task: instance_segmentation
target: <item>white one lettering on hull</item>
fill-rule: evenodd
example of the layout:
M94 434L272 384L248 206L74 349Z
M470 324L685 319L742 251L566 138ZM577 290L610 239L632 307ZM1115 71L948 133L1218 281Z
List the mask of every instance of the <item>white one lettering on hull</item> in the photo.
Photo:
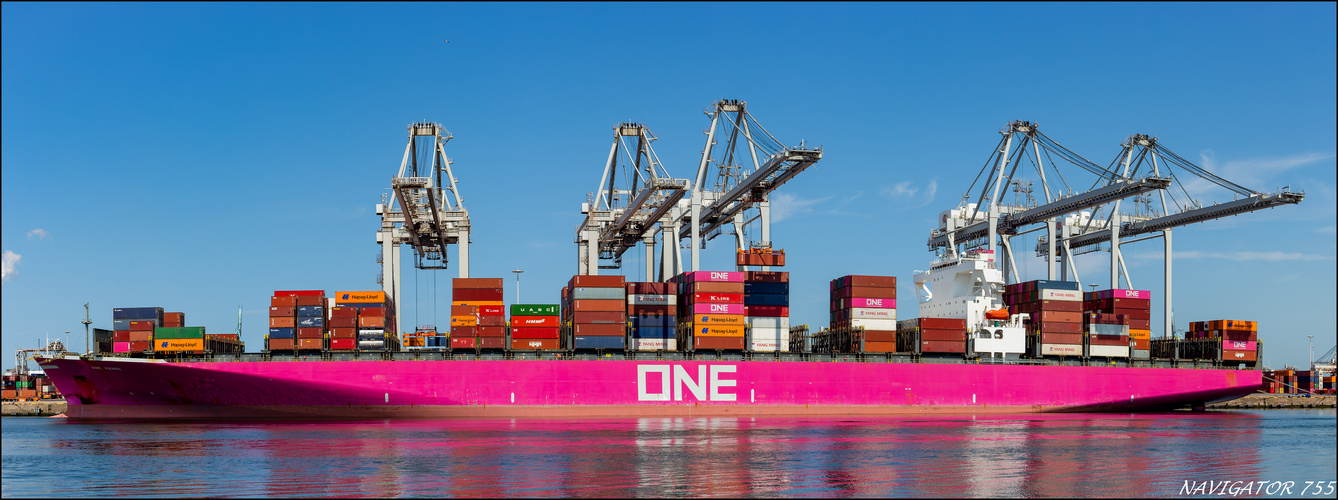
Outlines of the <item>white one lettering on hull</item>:
M695 375L682 365L654 364L643 364L637 366L637 381L638 401L671 401L682 401L685 393L698 401L737 401L737 395L732 393L721 393L720 388L737 387L737 379L724 379L721 375L737 373L737 365L698 365ZM648 378L649 373L658 373L660 382L657 387L649 387Z

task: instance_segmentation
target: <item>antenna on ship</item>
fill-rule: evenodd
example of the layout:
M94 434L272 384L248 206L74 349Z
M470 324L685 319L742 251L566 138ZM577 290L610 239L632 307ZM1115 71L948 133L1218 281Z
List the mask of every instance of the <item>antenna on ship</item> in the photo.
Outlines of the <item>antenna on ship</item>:
M516 291L517 297L516 302L517 304L521 303L520 300L520 275L525 271L518 269L512 271L516 277Z
M92 351L91 351L89 343L89 328L92 323L89 317L89 303L84 303L85 313L85 319L81 322L85 327L85 353L90 355Z
M236 333L239 339L241 338L242 326L242 307L240 304L238 307L238 316L236 329Z

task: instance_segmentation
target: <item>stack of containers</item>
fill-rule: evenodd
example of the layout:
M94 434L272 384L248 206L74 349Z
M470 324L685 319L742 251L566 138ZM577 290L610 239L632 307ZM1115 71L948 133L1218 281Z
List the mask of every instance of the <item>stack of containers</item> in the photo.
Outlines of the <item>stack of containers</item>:
M468 314L462 314L461 325L463 337L476 337L475 347L483 349L505 349L509 347L506 341L506 314L503 304L503 278L454 278L452 285L452 339L456 336L455 306L476 306L472 329L464 318ZM456 347L453 340L451 346Z
M272 351L294 350L319 351L325 349L325 292L321 290L283 290L274 292L271 298L270 321L270 332L267 338L267 350Z
M1190 331L1185 334L1188 339L1205 339L1222 342L1221 360L1226 361L1232 361L1253 362L1257 360L1257 322L1253 321L1229 320L1214 320L1205 322L1190 322Z
M337 300L338 294L329 309L328 329L329 335L329 350L334 351L352 351L358 349L358 321L359 309L348 305L333 305Z
M744 318L748 335L746 349L752 352L789 352L790 338L789 309L789 272L746 271L744 279Z
M678 291L678 334L679 345L692 350L744 350L746 329L744 297L745 285L745 272L705 271L684 272L674 278Z
M852 332L844 341L838 341L836 348L843 352L896 352L899 326L896 314L896 277L887 276L848 275L832 280L829 284L829 297L830 325L833 330L844 330ZM929 341L933 342L925 352L965 352L952 350L941 343L953 340L945 338L937 331L931 331Z
M1082 293L1077 282L1045 280L1035 280L1005 286L1004 302L1011 314L1027 313L1030 319L1026 326L1029 350L1033 355L1048 356L1080 356L1084 355L1083 314L1084 306Z
M180 312L165 312L163 315L162 327L185 327L184 313Z
M634 351L677 351L677 324L678 304L676 290L673 283L657 282L630 282L626 284L627 296L627 316L630 327L630 336L628 349Z
M478 348L478 327L479 306L473 305L451 305L450 347L454 349L473 349Z
M564 289L563 303L571 305L566 309L571 311L570 318L573 338L571 347L575 349L602 349L625 350L627 333L627 288L624 276L575 275Z
M338 322L339 325L355 324L357 349L372 351L393 350L397 348L396 336L386 333L395 331L394 309L384 291L349 291L347 292L336 292L331 314L335 315L334 309L340 309L337 317L354 319L343 319ZM348 330L340 330L339 335L349 335ZM342 347L347 346L347 341L342 341L338 344ZM344 325L338 328L349 328ZM349 311L343 308L354 309Z
M1134 350L1131 357L1143 359L1148 358L1150 347L1150 291L1142 290L1111 289L1084 293L1083 311L1087 313L1101 313L1123 315L1124 324L1128 327Z
M1125 358L1129 357L1130 343L1130 331L1125 316L1121 314L1099 313L1083 313L1083 329L1086 336L1085 340L1088 346L1088 356L1095 357L1118 357Z
M305 294L296 296L297 302L296 310L297 318L297 349L308 351L326 350L327 326L327 299L323 290L315 290L313 291L305 291Z
M271 306L269 314L269 332L266 337L265 349L269 351L283 351L295 349L297 343L296 328L296 297L277 290L271 298Z
M159 307L141 307L137 308L113 308L113 353L139 353L152 350L153 330L157 327L162 325L163 315L163 309Z
M966 350L967 323L965 318L913 318L897 322L897 351L917 354L928 353L944 353L963 354Z
M556 350L561 348L560 335L560 306L555 304L513 304L510 308L510 340L509 347L513 350Z

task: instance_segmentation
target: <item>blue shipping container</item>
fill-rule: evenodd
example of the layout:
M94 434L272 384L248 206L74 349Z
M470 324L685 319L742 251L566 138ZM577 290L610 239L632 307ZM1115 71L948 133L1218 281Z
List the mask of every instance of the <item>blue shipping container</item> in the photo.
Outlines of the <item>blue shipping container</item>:
M324 317L324 308L321 306L297 306L297 317Z
M1035 290L1072 290L1076 291L1080 290L1080 286L1078 282L1070 281L1044 280L1035 280Z
M774 294L750 294L744 296L744 304L751 306L788 306L788 295Z
M113 308L113 319L140 320L161 320L163 315L163 308L159 307L143 307L139 308Z
M269 334L270 338L277 339L295 339L296 328L269 328Z
M643 327L641 328L635 328L631 330L631 337L639 339L665 339L676 338L675 328L669 327Z
M621 336L578 336L574 338L573 347L579 349L625 349L625 337Z
M324 327L324 317L298 317L298 327L306 328L311 327Z
M677 325L677 319L675 316L661 315L636 315L628 318L633 328L652 327L673 327Z
M745 295L752 294L788 294L789 287L789 283L773 283L751 282L745 282L744 287L744 291Z
M133 320L123 319L117 319L113 321L113 330L119 330L123 331L125 330L129 330L129 322Z

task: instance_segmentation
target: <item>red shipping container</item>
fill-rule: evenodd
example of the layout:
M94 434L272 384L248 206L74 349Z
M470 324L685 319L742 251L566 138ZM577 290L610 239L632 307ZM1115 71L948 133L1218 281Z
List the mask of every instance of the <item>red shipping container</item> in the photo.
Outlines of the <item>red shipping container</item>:
M673 283L653 282L630 282L626 284L628 294L672 295L676 293L676 289Z
M745 282L694 282L686 286L686 293L694 294L697 293L734 293L743 294L745 290Z
M920 348L921 352L932 353L965 353L965 341L932 341L922 340Z
M298 341L298 349L305 350L320 350L324 348L324 339L319 339L299 338Z
M281 291L275 291L273 296L277 297L286 296L325 296L325 290L283 290Z
M964 342L966 338L966 334L965 330L947 330L925 329L920 329L920 341L941 341Z
M513 327L511 331L511 337L514 339L546 339L551 338L555 339L559 337L559 328L555 327Z
M478 315L478 310L479 306L469 305L453 305L451 308L451 316L465 316Z
M457 327L452 327L450 331L451 337L478 337L478 326L455 326Z
M452 348L458 348L471 349L477 347L477 338L472 336L468 337L460 337L452 336L450 339Z
M331 317L329 320L329 326L332 328L354 328L358 327L358 317L354 316L340 316L338 317Z
M1103 299L1084 301L1084 308L1087 310L1129 309L1149 310L1151 306L1150 299L1116 298Z
M861 286L855 286L853 287L846 287L838 289L832 296L834 298L887 298L896 299L896 288L873 287Z
M330 342L330 350L351 350L356 348L357 342L356 338L336 337L332 337L329 342Z
M627 322L626 316L624 311L616 312L574 312L571 319L574 323L597 324L607 324L611 323L624 324Z
M452 281L452 289L466 289L489 288L503 288L503 278L454 278Z
M895 342L897 339L897 331L879 330L865 330L858 333L857 337L861 338L868 342Z
M630 316L643 315L667 315L672 316L676 315L678 310L676 305L629 305L627 308L627 314Z
M271 317L269 323L270 328L296 328L296 317Z
M130 330L117 330L113 332L113 342L130 342Z
M183 322L174 322L164 321L162 325L162 327L183 327L185 326Z
M1070 334L1050 333L1046 332L1039 335L1041 344L1053 344L1076 345L1082 345L1082 334Z
M1071 323L1082 324L1083 314L1079 312L1041 311L1040 311L1032 314L1031 319L1033 323Z
M749 306L745 305L745 315L757 317L788 317L789 313L788 306L763 306L757 305Z
M963 318L918 318L918 325L922 330L926 329L937 330L957 330L966 331L966 320Z
M743 303L744 293L707 293L697 293L686 296L692 304L701 303L727 303L736 304Z
M151 331L156 327L156 322L151 320L147 320L143 321L129 321L129 330L134 331Z
M380 316L360 316L358 319L358 326L362 328L384 328L386 324L385 318Z
M693 336L693 347L697 350L713 350L717 349L730 350L742 350L745 345L745 339L742 337L699 337Z
M1038 322L1028 325L1028 330L1034 332L1060 333L1065 334L1079 334L1084 332L1084 325L1081 323L1057 322Z
M1220 336L1223 340L1244 341L1257 341L1257 331L1220 330Z
M789 272L764 271L745 271L745 282L768 283L784 283L789 282Z
M574 336L623 336L626 332L626 324L586 324L576 323L574 326Z
M888 276L852 275L848 275L838 278L838 288L843 287L855 286L862 287L879 287L894 288L897 286L896 277Z
M318 327L307 327L303 328L297 328L297 338L302 339L319 339L323 338L323 329Z
M478 306L478 314L481 316L490 316L505 315L505 310L503 305L482 305Z
M184 313L180 312L165 312L163 315L163 321L165 322L184 323Z
M326 305L324 296L310 295L301 295L294 297L296 306L321 306Z
M1034 306L1036 311L1076 312L1081 313L1083 310L1081 301L1075 301L1042 300L1044 301L1031 302Z
M1257 361L1257 351L1224 350L1222 353L1222 358L1223 362L1253 361Z
M292 307L296 306L296 300L294 296L276 296L271 298L271 307Z
M505 338L500 336L498 337L478 337L478 347L488 349L505 349L508 345Z
M626 283L625 277L621 275L607 275L603 276L595 275L576 275L568 282L568 288L583 287L613 287L624 288Z
M513 316L510 321L511 327L556 327L560 326L558 316Z
M295 339L274 339L272 338L268 340L268 348L270 351L283 350L293 350L295 345Z
M385 317L387 312L387 308L380 306L375 306L373 307L365 307L360 309L358 316L361 317L375 316L378 317Z
M1130 337L1113 335L1091 335L1088 340L1090 345L1111 346L1126 346L1130 345Z
M1150 320L1146 319L1142 319L1128 318L1125 324L1129 326L1131 329L1150 330Z
M496 315L479 315L477 321L477 326L483 327L502 326L506 326L506 321L504 316Z
M339 328L332 328L330 331L332 338L356 338L357 334L357 328L345 328L341 327Z
M467 288L465 289L456 289L452 291L452 301L499 301L503 300L503 288Z
M608 300L600 299L584 299L580 300L574 300L572 309L576 312L624 312L626 305L625 301L613 299Z
M130 341L130 352L141 352L151 350L152 344L150 341Z
M340 306L338 307L334 307L330 309L330 316L332 320L335 318L355 318L359 315L359 311L357 308L345 306Z
M492 338L490 337L500 338L505 337L506 331L506 326L477 326L477 336L480 338Z
M510 348L514 350L533 350L538 349L551 350L555 350L559 348L559 339L555 338L513 338L510 342Z

